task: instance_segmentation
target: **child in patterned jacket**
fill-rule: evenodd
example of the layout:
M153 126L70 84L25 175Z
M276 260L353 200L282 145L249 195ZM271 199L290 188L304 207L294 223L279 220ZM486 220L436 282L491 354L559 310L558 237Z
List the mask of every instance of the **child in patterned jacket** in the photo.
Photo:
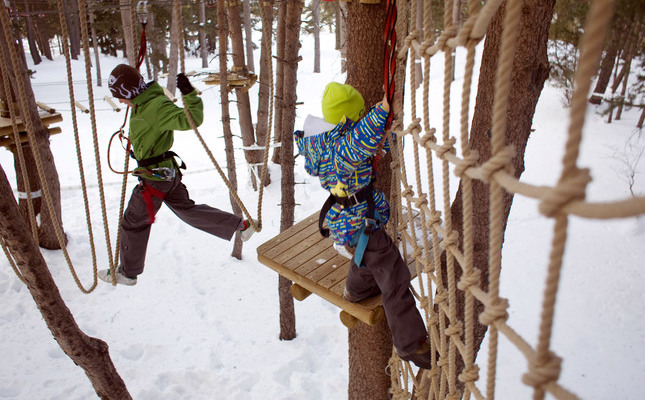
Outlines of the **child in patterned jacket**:
M383 227L389 219L389 206L383 193L373 188L374 172L372 168L372 159L379 147L385 132L385 125L391 107L386 98L371 108L363 118L364 102L362 95L350 85L331 82L326 86L322 101L323 119L311 115L306 118L303 129L293 134L300 154L304 157L306 173L319 178L321 185L331 194L321 211L319 225L322 235L330 235L338 252L351 259L344 296L349 302L358 302L381 293L383 305L396 351L402 359L414 362L417 366L429 369L431 365L427 331L409 288L410 273L397 248ZM329 229L322 228L325 221Z

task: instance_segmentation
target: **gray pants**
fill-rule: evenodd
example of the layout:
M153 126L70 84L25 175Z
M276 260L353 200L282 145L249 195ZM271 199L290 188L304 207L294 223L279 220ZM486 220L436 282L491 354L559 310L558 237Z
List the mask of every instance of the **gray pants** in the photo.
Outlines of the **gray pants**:
M181 174L177 175L172 181L145 181L146 185L166 194L162 199L152 195L153 213L157 213L164 202L181 220L196 228L226 240L230 240L236 231L242 219L238 216L203 204L197 205L190 199L187 189L181 181ZM144 187L141 182L134 189L124 214L121 230L120 258L121 270L124 275L132 278L142 273L144 268L146 253L151 227L149 220L149 214L144 197Z
M404 356L414 353L427 339L427 332L421 316L416 307L415 300L409 288L410 280L410 273L398 250L384 229L378 229L371 234L362 259L365 268L359 268L352 258L346 282L346 289L352 300L359 301L376 295L381 294L386 317L392 334L393 344L400 356Z

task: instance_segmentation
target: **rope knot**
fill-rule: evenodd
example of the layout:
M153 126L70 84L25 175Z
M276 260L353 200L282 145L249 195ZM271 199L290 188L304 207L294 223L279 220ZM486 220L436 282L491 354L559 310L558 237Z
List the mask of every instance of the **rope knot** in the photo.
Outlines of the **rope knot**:
M425 194L420 194L420 195L414 202L415 206L420 209L424 206L428 204L427 197L427 195Z
M548 217L552 217L558 213L561 209L572 201L581 200L585 198L585 193L586 187L592 180L590 173L588 169L575 169L566 177L561 178L557 185L543 200L539 205L539 209L542 214Z
M458 31L458 27L453 25L444 30L442 34L438 39L436 44L439 49L444 52L450 52L453 50L447 44L448 40L456 36Z
M480 314L479 319L480 323L484 325L490 325L499 320L506 320L508 317L507 309L509 305L507 299L501 298L497 298L487 304L484 311Z
M442 290L441 292L436 295L434 299L434 303L438 305L447 301L448 295L448 293L447 292Z
M420 118L416 118L409 124L407 129L402 133L403 135L408 134L413 134L421 132L421 120Z
M546 356L546 359L539 361L535 355L529 362L529 371L523 375L522 380L526 384L535 388L542 387L551 382L557 381L560 376L562 359L549 351Z
M459 320L458 322L450 324L445 330L445 335L451 337L455 336L457 340L462 335L463 331L463 325Z
M446 142L439 147L436 151L438 157L442 159L446 153L450 153L455 154L456 152L454 145L456 142L456 138L452 137L450 137L447 142Z
M450 393L445 397L445 400L460 400L462 397L460 392L458 391L454 391Z
M439 318L437 314L433 314L429 317L431 318L428 318L427 323L428 326L433 326L438 324L439 322Z
M429 132L421 137L419 142L420 146L424 147L424 148L428 149L428 142L436 143L437 139L435 135L436 130L435 128L431 128Z
M433 43L434 43L432 38L430 38L420 43L418 51L418 53L422 58L424 55L428 56L432 56L432 54L428 54L429 50L433 45Z
M463 274L461 278L457 284L457 288L463 291L465 291L469 288L473 286L478 286L480 281L480 270L472 268L470 268Z
M440 247L445 250L452 249L454 249L458 244L458 239L459 237L457 232L455 231L451 231L447 236L443 238L443 239L440 243Z
M481 166L481 171L483 175L483 180L486 182L490 182L492 175L497 172L501 170L512 171L512 167L511 162L515 154L515 149L511 146L507 146L501 151L497 154L493 155L490 159Z
M441 212L439 211L433 211L435 212L431 212L428 216L428 219L426 223L426 227L431 230L433 226L435 224L441 224Z
M423 296L419 301L420 308L424 309L430 306L430 300L427 296Z
M463 372L458 375L459 382L460 381L464 383L475 382L480 379L479 378L479 367L476 365L470 365L462 371Z
M454 170L454 174L459 177L463 177L466 171L467 170L472 167L476 164L479 158L478 152L472 150L469 154L465 155L463 159L461 159L457 162Z
M406 198L409 196L413 196L414 194L414 192L411 185L406 185L404 189L401 193L401 196Z

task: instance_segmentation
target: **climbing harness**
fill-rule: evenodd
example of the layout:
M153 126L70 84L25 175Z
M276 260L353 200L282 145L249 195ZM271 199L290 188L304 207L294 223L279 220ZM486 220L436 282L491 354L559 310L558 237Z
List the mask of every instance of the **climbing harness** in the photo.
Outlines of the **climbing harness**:
M364 267L361 263L362 259L369 237L374 231L380 227L380 217L375 207L373 195L374 194L373 179L369 184L362 188L357 192L347 196L339 196L331 193L325 202L319 214L319 219L318 223L319 231L323 237L329 237L330 233L328 228L324 228L323 225L325 218L330 209L336 204L340 205L344 208L350 208L363 202L367 202L367 209L364 223L362 225L359 232L353 236L353 240L348 245L354 248L354 257L356 264L360 267Z

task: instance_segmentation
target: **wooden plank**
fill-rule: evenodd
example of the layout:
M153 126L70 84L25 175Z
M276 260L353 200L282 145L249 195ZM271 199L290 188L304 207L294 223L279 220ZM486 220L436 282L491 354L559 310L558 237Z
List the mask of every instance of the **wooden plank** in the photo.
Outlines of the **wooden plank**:
M350 265L349 259L339 255L332 246L332 241L328 238L323 238L318 231L318 213L315 213L261 245L257 248L258 260L294 283L294 291L302 299L307 292L314 293L340 308L350 315L368 324L375 325L382 319L384 314L381 304L381 296L376 296L357 303L350 303L342 297L346 278Z
M0 146L7 147L14 145L13 133L10 135L4 136L0 136ZM26 132L22 131L19 136L20 143L25 143L29 141L29 138ZM58 134L62 132L61 128L55 127L48 129L49 135Z
M292 236L298 233L304 229L310 226L313 220L317 221L317 214L314 214L294 225L286 230L258 247L256 251L264 253L275 246L283 241L287 238Z
M299 274L305 276L317 268L322 264L326 262L338 254L336 250L330 246L317 256L302 264L297 268L294 271Z
M39 112L39 116L45 126L62 121L62 117L60 113L50 113L42 110ZM4 136L12 135L13 133L11 118L0 117L0 135L6 135ZM17 116L16 120L17 126L19 131L25 131L26 129L24 124L21 118Z
M286 267L294 269L311 260L318 257L324 250L329 248L329 244L325 241L321 241L319 237L319 232L309 237L298 246L300 248L304 248L304 251L299 252L296 256L284 259L283 255L276 257L276 261L284 263Z

